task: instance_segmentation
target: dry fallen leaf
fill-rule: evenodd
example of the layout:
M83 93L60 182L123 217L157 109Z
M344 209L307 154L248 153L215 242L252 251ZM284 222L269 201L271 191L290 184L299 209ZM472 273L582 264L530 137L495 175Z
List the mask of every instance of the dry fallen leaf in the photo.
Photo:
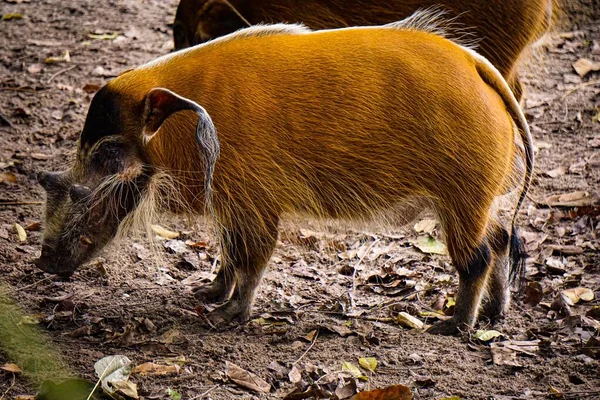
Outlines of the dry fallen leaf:
M138 374L142 376L149 375L175 375L179 374L181 370L180 366L176 364L170 365L161 365L150 362L147 362L134 367L131 373L134 374Z
M127 396L126 398L137 399L139 398L137 390L137 384L130 381L115 381L111 383L111 385L115 392L115 394L121 394Z
M6 363L8 364L0 365L0 370L2 370L13 373L18 374L22 373L23 372L20 367L15 364L10 363Z
M505 335L496 330L478 330L475 335L475 338L483 342L487 342L495 338L500 337Z
M546 172L546 175L552 178L556 178L562 176L566 174L566 168L562 166L559 167L554 169Z
M375 357L367 357L365 358L359 358L358 360L361 367L371 372L374 372L376 368L378 363Z
M26 231L39 231L41 227L41 222L37 221L35 222L33 222L27 225L25 228Z
M578 303L581 300L587 302L594 300L594 293L591 289L580 287L568 289L562 291L562 294L569 298L572 302L574 304Z
M4 20L21 19L23 18L23 15L19 13L10 13L6 14L3 14L1 19Z
M39 63L33 63L35 64L31 64L27 69L28 72L32 74L36 74L40 73L43 68L43 65Z
M350 373L352 376L358 379L366 380L368 379L359 368L359 367L349 362L343 362L342 365L342 371Z
M384 389L379 389L358 393L349 400L413 400L413 395L411 391L408 387L401 385L394 385L396 386L391 386Z
M431 235L434 231L436 227L437 223L437 221L433 219L424 219L414 225L414 230L418 233L426 233Z
M44 60L44 63L49 64L63 63L64 62L69 63L71 59L70 55L68 50L65 50L62 56L53 57L49 57Z
M598 199L593 198L588 192L582 191L578 191L574 192L557 195L553 195L546 198L545 201L546 204L551 207L577 207L590 206L594 205L598 203Z
M419 236L413 245L421 251L428 254L433 254L446 255L446 246L442 243L433 237L428 235L424 236Z
M92 33L88 34L88 37L92 39L99 40L112 40L116 38L117 38L118 34L117 32L112 32L114 33L106 34L94 34Z
M20 224L16 223L13 225L18 237L20 242L25 242L27 239L27 234L25 230Z
M17 182L16 176L12 173L10 172L3 172L1 173L0 174L0 183L4 183L13 184Z
M288 374L288 377L291 383L297 383L301 381L302 379L301 375L301 371L294 365Z
M396 322L402 326L412 329L423 329L424 325L424 323L417 318L412 316L409 314L405 312L400 312L396 318Z
M256 375L239 367L239 366L228 361L226 361L226 368L225 372L228 378L239 386L256 392L263 393L269 393L271 389L271 385Z
M594 71L600 71L600 62L594 62L590 60L585 58L581 58L572 64L574 69L581 78L585 77L589 72Z
M153 232L157 235L166 239L174 239L180 236L181 235L177 232L171 231L158 225L152 225L151 228Z
M94 93L100 90L101 86L98 84L85 84L82 89L85 92L89 94Z
M534 357L539 350L539 340L529 341L514 341L510 340L508 341L492 343L490 349L493 363L496 365L505 365L519 367L522 365L517 362L517 354L525 354Z
M336 399L343 400L348 399L356 393L357 389L356 380L352 379L346 380L340 380L336 389L335 390Z
M567 245L549 245L545 247L553 252L552 253L552 254L563 255L579 255L584 253L584 249L583 248L579 246Z
M535 306L539 304L543 298L544 294L542 285L538 282L529 282L525 288L523 298L524 303L531 306Z

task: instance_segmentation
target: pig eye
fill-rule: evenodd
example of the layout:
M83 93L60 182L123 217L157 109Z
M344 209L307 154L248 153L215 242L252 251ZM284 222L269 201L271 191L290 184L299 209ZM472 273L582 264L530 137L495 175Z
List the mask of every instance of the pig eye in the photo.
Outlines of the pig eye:
M119 151L118 150L114 148L111 148L106 151L106 154L109 159L113 159L118 157L119 153Z

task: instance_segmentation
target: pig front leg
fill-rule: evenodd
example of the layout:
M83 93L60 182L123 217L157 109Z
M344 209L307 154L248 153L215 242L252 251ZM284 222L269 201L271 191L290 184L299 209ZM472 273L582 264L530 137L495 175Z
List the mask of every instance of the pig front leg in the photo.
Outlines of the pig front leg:
M215 278L211 283L206 284L194 289L194 297L201 302L209 304L223 302L229 298L235 285L233 269L228 265L222 265L219 269Z
M244 322L249 319L256 289L259 283L276 244L278 221L277 217L264 218L257 224L247 224L242 228L234 228L224 229L222 236L222 259L224 263L222 269L226 271L233 271L234 281L234 287L232 296L227 302L210 313L207 317L214 325L218 325L234 321Z

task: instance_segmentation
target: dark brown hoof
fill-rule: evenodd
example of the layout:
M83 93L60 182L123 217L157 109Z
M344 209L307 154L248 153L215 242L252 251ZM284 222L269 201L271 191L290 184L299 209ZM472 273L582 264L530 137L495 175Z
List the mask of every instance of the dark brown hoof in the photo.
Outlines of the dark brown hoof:
M193 289L195 299L201 302L207 304L211 304L220 303L226 300L230 293L219 285L212 282Z
M231 299L208 314L207 319L213 327L222 327L234 325L247 322L250 316L250 306L242 304L238 300Z
M458 334L460 332L459 325L463 325L466 330L467 326L463 323L459 324L452 318L447 320L439 322L430 327L427 331L428 333L438 335L450 336Z

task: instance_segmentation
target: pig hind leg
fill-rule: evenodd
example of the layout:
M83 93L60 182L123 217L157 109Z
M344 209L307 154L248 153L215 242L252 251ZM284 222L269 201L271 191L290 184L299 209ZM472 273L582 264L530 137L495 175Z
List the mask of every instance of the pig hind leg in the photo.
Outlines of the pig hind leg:
M509 292L509 266L508 253L510 236L507 230L499 223L495 222L491 226L488 237L492 252L492 262L488 286L487 295L482 309L481 314L489 319L493 322L502 318L509 304L510 297Z
M456 298L455 312L452 318L436 323L427 331L434 334L451 335L456 334L462 329L468 329L473 325L489 277L492 255L492 251L490 243L486 235L489 212L482 213L463 209L458 213L441 213L440 218L442 226L446 235L446 240L450 256L459 274L459 286ZM479 245L474 247L470 244L479 241ZM449 215L454 215L455 218L445 219Z
M207 316L214 325L235 321L244 322L249 319L256 289L276 244L278 231L277 232L278 218L276 218L263 219L260 229L254 230L248 229L258 225L252 224L245 224L245 228L233 228L227 229L228 234L223 235L222 256L224 260L234 270L235 283L232 296L226 303L216 309Z

